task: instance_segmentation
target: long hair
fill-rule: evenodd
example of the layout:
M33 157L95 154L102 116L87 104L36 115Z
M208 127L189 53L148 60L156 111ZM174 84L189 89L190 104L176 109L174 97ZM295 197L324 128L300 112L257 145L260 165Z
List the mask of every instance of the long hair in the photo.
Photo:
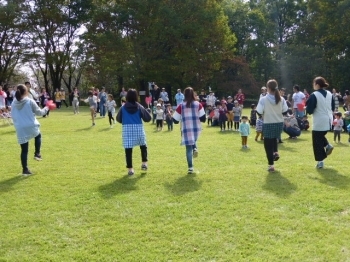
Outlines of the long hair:
M184 91L184 99L186 102L186 107L189 108L191 107L192 102L196 100L195 97L195 95L193 89L191 87L187 87Z
M21 84L17 86L17 90L15 94L16 100L19 101L21 100L23 95L27 92L27 87Z
M281 100L281 98L278 88L278 84L276 80L274 79L268 81L266 86L269 88L271 92L274 92L275 100L277 105Z

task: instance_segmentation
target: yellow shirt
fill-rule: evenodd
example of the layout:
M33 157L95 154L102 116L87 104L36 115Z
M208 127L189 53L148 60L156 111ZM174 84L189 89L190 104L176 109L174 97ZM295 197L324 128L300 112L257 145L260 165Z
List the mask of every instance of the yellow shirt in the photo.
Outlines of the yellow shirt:
M65 100L65 91L62 91L60 92L61 96L61 100Z

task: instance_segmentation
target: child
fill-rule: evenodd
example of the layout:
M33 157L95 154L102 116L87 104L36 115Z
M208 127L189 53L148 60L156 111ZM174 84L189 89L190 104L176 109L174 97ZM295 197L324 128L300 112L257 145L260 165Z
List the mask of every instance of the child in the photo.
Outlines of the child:
M335 114L335 118L333 122L334 130L334 142L336 142L336 138L338 138L338 143L340 143L340 135L342 130L343 124L343 120L341 119L342 113L340 112L336 112Z
M242 147L243 149L247 149L248 148L247 144L247 140L248 136L250 133L250 125L246 122L248 122L248 117L246 116L242 116L242 122L239 127L239 131L242 139Z
M219 122L220 128L222 132L225 131L226 127L226 119L227 121L226 112L227 114L226 102L227 101L223 100L222 99L221 104L219 107Z
M95 120L97 105L97 96L93 95L93 93L94 92L90 91L88 93L88 98L84 100L85 99L81 99L81 101L85 101L84 102L89 104L90 110L92 121L92 126L95 126Z
M113 128L113 124L115 124L114 116L115 114L116 103L114 99L113 100L113 95L109 94L108 95L105 107L106 105L106 109L107 108L109 120L110 126L110 128ZM113 123L112 121L113 119Z
M199 102L195 100L195 93L191 87L187 87L184 91L185 102L179 105L176 109L173 116L174 121L175 125L181 121L181 135L182 133L181 145L186 145L186 156L188 167L188 174L194 174L193 163L193 158L198 156L198 152L196 144L199 136L202 130L200 122L205 123L206 119L206 115L204 110L202 106Z
M157 113L156 115L157 105L157 101L154 101L154 103L152 109L153 118L152 119L152 123L153 125L156 121L156 119Z
M233 125L234 115L233 110L234 104L232 102L233 100L231 96L230 95L227 99L228 102L226 106L227 108L227 115L226 113L227 118L228 130L231 130L232 132Z
M253 127L257 126L256 125L257 115L256 106L257 105L253 104L251 106L252 111L251 109L250 125Z
M34 100L30 99L28 96L28 91L27 87L23 85L18 85L14 100L12 104L12 116L17 135L18 142L21 147L21 153L22 175L27 176L32 174L28 167L27 162L28 158L29 140L35 137L35 148L34 159L41 162L42 158L40 153L41 145L41 141L40 124L35 117L35 115L45 115L49 109L46 105L43 109L40 109Z
M259 116L256 123L256 134L255 141L258 141L259 136L261 136L260 140L261 140L265 139L263 137L263 119L262 115L259 115Z
M79 100L80 96L77 88L74 88L74 90L72 94L72 103L74 114L79 114Z
M129 176L134 175L134 171L132 161L132 155L133 147L140 146L142 162L141 169L145 171L148 169L147 148L145 131L143 126L142 121L147 122L151 122L151 116L145 109L142 105L138 103L138 97L136 89L129 89L126 95L126 103L122 106L118 112L116 119L118 122L122 124L122 130L123 146L125 150L126 162Z
M173 112L172 108L170 104L168 104L167 107L165 114L166 114L166 122L168 127L168 131L173 131L173 123L172 116Z
M310 126L307 115L304 115L302 119L302 122L303 130L307 131L308 130Z
M234 103L235 107L233 108L234 118L234 127L235 131L238 131L239 129L239 123L241 115L242 109L239 104L237 100L235 100Z
M50 98L50 96L44 87L42 90L42 92L40 97L42 109L43 108L45 107L47 102ZM45 115L42 116L44 117L49 116L50 111L49 109Z
M207 116L208 120L207 121L209 127L209 125L212 126L212 122L213 122L212 120L215 113L211 105L208 105L207 110Z
M162 131L164 118L164 111L161 107L161 104L158 103L157 105L156 114L156 121L157 131Z

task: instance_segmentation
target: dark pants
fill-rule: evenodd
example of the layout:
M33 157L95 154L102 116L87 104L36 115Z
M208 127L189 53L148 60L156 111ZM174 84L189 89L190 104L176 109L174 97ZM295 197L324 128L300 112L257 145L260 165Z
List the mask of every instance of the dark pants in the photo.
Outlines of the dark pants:
M171 131L173 130L173 120L171 119L166 119L167 127L168 125L168 130Z
M326 137L327 131L312 131L312 136L313 146L314 156L316 161L323 161L327 156L325 151L325 147L329 144L327 139Z
M56 100L55 105L56 103L56 107L58 110L61 106L61 102L57 102Z
M234 122L234 129L236 130L240 129L239 128L240 123L238 122Z
M334 140L335 142L337 137L338 138L338 142L340 142L340 140L341 130L334 130Z
M133 168L132 161L132 156L133 148L125 148L126 162L127 166L125 167L129 168ZM145 145L141 145L143 146L140 146L142 162L146 162L148 161L147 156L147 146Z
M157 119L156 122L157 129L158 127L162 128L163 126L163 119Z
M264 146L268 162L269 165L273 165L274 163L274 153L278 152L277 143L277 139L275 138L264 138Z
M68 106L65 100L61 100L61 104L63 104L63 102L66 106L67 108Z
M21 145L21 156L20 154L21 162L23 170L24 171L28 169L27 161L28 157L29 146L29 142L22 144ZM39 132L39 135L35 137L35 154L40 154L41 142L41 135Z
M100 109L99 107L100 116L104 117L106 114L106 109L105 102L100 102L99 105Z
M226 128L226 121L219 121L219 123L221 130L225 130Z
M208 118L207 123L209 124L207 125L212 125L213 121L212 122L212 118Z
M300 129L298 130L292 127L288 127L284 126L283 131L286 133L291 137L296 137L300 136L301 132Z
M154 124L155 123L157 114L153 114L152 124L153 123Z
M113 113L108 111L109 122L111 126L114 122L114 119L112 115L112 114ZM113 119L113 123L112 121Z

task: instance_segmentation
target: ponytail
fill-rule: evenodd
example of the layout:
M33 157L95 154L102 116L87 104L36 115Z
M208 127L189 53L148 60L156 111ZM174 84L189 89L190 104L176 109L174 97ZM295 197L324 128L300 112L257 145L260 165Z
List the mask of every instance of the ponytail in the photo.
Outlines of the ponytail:
M17 90L15 94L15 97L17 101L23 100L22 99L23 95L26 93L27 89L24 85L20 84L22 85L18 85L17 88Z
M270 91L274 92L275 100L277 105L281 100L281 98L278 88L278 84L276 80L273 79L268 81L266 86L270 89Z

